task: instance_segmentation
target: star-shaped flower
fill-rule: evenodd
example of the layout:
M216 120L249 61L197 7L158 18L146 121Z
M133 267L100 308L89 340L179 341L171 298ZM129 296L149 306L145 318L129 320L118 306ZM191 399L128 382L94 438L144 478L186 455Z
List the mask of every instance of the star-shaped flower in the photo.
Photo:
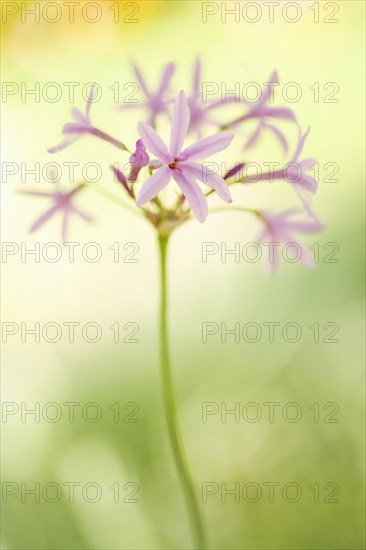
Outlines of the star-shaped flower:
M169 105L171 104L171 100L167 96L169 89L171 79L175 71L175 63L169 63L164 68L160 83L158 87L155 91L151 91L147 85L145 80L140 70L136 64L132 65L139 86L144 98L143 102L134 104L132 103L121 104L121 108L144 108L148 111L149 115L148 121L150 125L155 126L157 116L161 113L167 113Z
M147 149L157 156L163 165L151 176L147 179L140 191L137 202L140 207L157 196L164 187L170 182L171 178L175 180L189 204L194 214L201 223L205 220L208 212L206 197L196 182L197 180L205 183L210 188L215 190L225 202L231 202L231 195L226 183L219 174L206 173L205 167L195 161L199 160L216 153L228 147L235 135L231 133L223 132L206 138L188 147L182 151L183 144L186 136L190 121L190 113L186 96L182 90L178 95L174 105L169 149L152 127L146 123L140 123L138 127L139 133Z
M244 148L247 149L255 145L262 134L263 130L268 129L275 135L286 153L288 149L288 143L283 133L275 126L268 121L268 119L283 120L289 120L296 123L296 117L292 110L284 107L275 107L268 104L269 100L273 94L274 84L279 83L278 73L275 70L270 77L268 85L263 92L259 101L253 104L245 101L249 109L248 112L231 123L225 126L227 128L234 126L249 120L258 119L258 125L245 144Z
M62 216L62 239L64 243L67 239L67 235L70 217L71 215L75 214L88 222L93 222L92 218L87 214L74 205L72 201L76 193L78 193L84 186L81 184L69 192L63 192L57 189L51 193L36 191L20 191L21 193L34 196L53 198L53 205L45 211L33 224L30 229L31 234L36 231L53 216L57 213L60 212Z
M98 129L93 126L90 119L91 104L92 104L96 94L96 86L91 86L85 109L85 113L82 113L79 109L75 108L72 109L72 114L75 121L64 124L62 132L66 137L62 143L53 147L48 150L49 153L55 153L64 149L85 134L93 135L111 143L121 149L128 150L124 144Z
M283 179L290 182L296 189L300 188L305 191L315 194L318 186L314 178L306 173L316 162L315 158L310 158L299 160L301 154L307 137L310 131L310 127L303 135L299 127L299 137L297 147L293 156L289 162L281 169L270 172L266 172L260 175L257 180L268 181Z
M323 224L318 220L300 221L291 218L300 211L296 209L290 209L274 215L267 211L260 212L260 217L266 226L258 238L258 242L268 242L272 243L269 260L270 271L274 272L278 266L279 258L279 252L278 248L280 244L292 244L296 246L301 255L299 259L303 264L309 267L313 265L313 260L309 252L305 250L293 235L293 233L312 233L317 232L323 228Z

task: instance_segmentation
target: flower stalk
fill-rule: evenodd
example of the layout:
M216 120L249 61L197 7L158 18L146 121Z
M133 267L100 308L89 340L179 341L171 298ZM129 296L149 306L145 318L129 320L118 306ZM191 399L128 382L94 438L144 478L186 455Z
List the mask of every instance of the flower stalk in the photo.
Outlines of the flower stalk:
M164 406L170 441L178 473L184 494L191 525L192 535L195 549L206 549L207 545L203 522L195 488L187 460L179 425L173 385L169 351L167 316L167 308L168 304L167 293L167 253L169 236L159 234L158 239L160 258L161 302L160 307L160 356L162 385Z

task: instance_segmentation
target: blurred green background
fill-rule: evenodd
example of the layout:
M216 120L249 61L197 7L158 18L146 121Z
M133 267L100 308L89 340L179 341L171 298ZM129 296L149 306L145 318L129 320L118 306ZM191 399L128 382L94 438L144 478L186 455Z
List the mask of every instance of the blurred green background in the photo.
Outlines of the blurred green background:
M201 262L202 242L228 243L254 241L258 228L254 221L237 213L211 214L204 226L192 221L174 233L169 251L170 331L173 371L183 435L199 494L203 483L227 484L227 488L257 482L264 492L256 503L230 496L222 503L220 489L202 504L212 549L364 549L364 306L363 297L364 241L363 223L364 179L364 2L337 1L339 23L325 23L325 2L319 2L320 22L315 24L310 2L301 2L302 20L292 25L279 16L270 24L264 6L262 19L254 24L229 18L224 24L216 14L203 23L201 1L137 2L139 24L113 23L112 2L103 2L103 18L95 24L85 23L77 9L74 24L63 18L56 24L11 16L3 27L2 45L3 81L32 85L36 82L97 82L106 90L116 82L131 83L130 60L137 60L150 82L156 82L166 61L178 62L173 88L190 90L194 58L200 54L204 64L204 79L210 82L266 82L273 69L278 69L281 82L298 82L305 93L293 107L303 128L312 126L304 157L315 156L321 165L337 162L339 183L320 182L314 206L327 228L304 242L319 242L322 260L311 270L284 262L275 278L267 275L264 262L221 262L218 255ZM77 328L75 343L68 343L66 328L59 343L21 341L18 333L3 344L2 401L32 408L56 401L62 409L62 418L54 423L28 415L23 423L20 412L2 419L2 481L15 483L19 490L2 504L2 549L163 549L191 547L187 515L171 454L163 415L158 364L158 323L159 283L155 234L146 224L89 191L78 202L97 218L96 225L73 224L69 240L82 243L98 242L104 253L100 263L85 263L79 253L72 264L63 256L59 263L21 261L18 254L3 264L3 322L28 323L96 322L104 329L101 340L93 344L83 341ZM53 158L44 151L59 141L61 125L70 119L68 98L55 103L22 101L18 93L2 104L5 162L100 162L105 168L105 186L114 189L108 166L120 158L109 146L87 137ZM20 185L18 174L2 185L3 242L35 244L59 240L60 226L54 221L32 237L26 231L45 203L15 194ZM136 139L137 112L118 112L109 92L91 109L95 124L129 144ZM285 185L241 188L234 191L236 204L283 209L294 202ZM240 324L256 321L264 330L258 343L220 341L220 334L201 342L202 322ZM263 414L257 423L229 415L224 423L218 413L202 421L202 404L206 402L217 403L219 409L256 402ZM263 327L264 322L299 323L303 335L297 343L288 343L279 334L271 344ZM21 482L28 488L55 482L64 488L60 501L52 503L28 495L22 503ZM285 160L276 142L267 134L248 160ZM315 103L310 87L314 82L339 84L338 103ZM111 244L137 242L139 263L113 263ZM138 343L114 343L110 326L120 322L122 338L130 331L122 329L127 322L139 324ZM317 344L309 327L315 324L337 323L339 343L326 343L323 327ZM95 423L83 419L81 408L92 401L101 407L103 417ZM298 502L289 502L281 495L284 484L295 481L303 490ZM99 501L93 503L82 497L82 487L93 481L103 490ZM298 423L284 420L282 408L294 401L303 413ZM329 242L338 244L337 263L324 263L324 245ZM134 489L125 483L139 484L138 502L122 502ZM65 402L78 402L74 422L69 422ZM273 423L268 420L267 402L279 402ZM64 483L77 482L74 502L70 502ZM273 503L268 499L268 482L279 483ZM217 157L229 164L238 160L238 151ZM119 402L121 420L115 423L110 407ZM138 403L137 422L122 421L136 407ZM325 502L335 484L338 488L335 502ZM110 487L117 483L121 490L118 504ZM288 126L292 149L296 141L296 131ZM319 503L314 500L314 484L319 484ZM325 419L336 406L335 423ZM319 421L314 421L314 410L319 406ZM79 93L76 105L84 104Z

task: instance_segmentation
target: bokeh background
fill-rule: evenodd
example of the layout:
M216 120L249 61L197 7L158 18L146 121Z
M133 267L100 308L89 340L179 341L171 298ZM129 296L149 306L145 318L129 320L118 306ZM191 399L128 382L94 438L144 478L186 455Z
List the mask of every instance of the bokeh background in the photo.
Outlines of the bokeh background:
M267 275L265 263L221 262L218 255L201 262L202 242L226 243L228 247L253 240L258 230L254 220L238 213L212 214L204 225L192 221L175 232L169 253L170 300L169 321L174 379L182 428L199 495L203 484L258 483L264 492L257 502L229 497L223 503L219 492L202 504L212 549L364 549L364 324L363 320L364 82L364 2L338 1L337 23L323 22L332 11L319 1L320 21L316 24L308 1L299 2L303 13L299 23L286 23L280 12L271 24L262 2L263 16L257 23L220 21L220 12L203 23L201 1L138 1L138 23L114 22L111 7L119 4L123 18L133 10L124 3L101 1L102 19L92 25L81 18L82 0L75 9L75 22L69 23L62 1L63 16L56 24L10 14L2 26L2 80L32 87L35 83L98 82L105 92L91 113L98 127L133 145L139 113L118 110L108 86L134 81L129 62L136 60L151 84L158 81L164 64L174 60L178 65L172 88L190 90L194 58L202 56L205 81L223 83L266 82L273 69L279 70L281 82L298 82L304 95L293 107L303 127L312 126L304 156L315 156L321 165L335 161L339 166L338 183L321 181L313 207L327 226L321 234L304 241L319 244L322 260L311 270L285 262L274 278ZM93 344L83 341L78 328L74 343L68 343L66 328L59 343L21 341L19 333L3 344L2 399L24 409L55 402L63 409L58 422L15 414L2 421L2 480L20 487L2 506L2 549L166 549L191 547L187 516L170 451L164 419L159 378L157 309L159 300L158 260L154 232L147 224L90 191L85 191L78 204L97 218L94 226L75 220L68 240L81 243L98 242L104 252L100 262L88 264L78 253L73 264L64 255L58 263L22 261L18 253L3 263L3 322L34 323L96 322L104 329L101 340ZM46 149L59 142L61 126L71 118L67 93L55 104L29 96L24 103L19 93L2 100L3 162L27 163L99 162L104 168L102 185L122 195L110 175L109 165L120 160L116 149L87 137L51 159ZM16 189L52 187L29 177L22 184L20 172L2 182L2 240L30 246L60 240L60 225L56 219L31 237L27 230L48 202L21 196ZM234 193L237 204L282 209L295 201L285 185L240 187ZM202 322L242 324L257 322L264 330L258 343L220 341L220 334L201 342ZM221 420L219 412L202 422L203 402L216 402L219 408L256 402L263 414L259 422ZM49 483L79 483L72 503L64 489L61 500L53 503L27 495L22 503L20 483L28 488ZM299 323L303 334L298 343L288 343L279 335L269 344L264 322ZM266 135L248 160L284 160L283 153L271 136ZM124 243L138 243L137 263L115 263L109 247L118 241L124 258ZM125 323L138 323L138 343L114 342L110 326L118 321L123 339ZM324 328L315 344L310 325L339 324L338 343L326 343ZM103 417L95 423L83 419L80 409L90 401L100 405ZM97 482L104 492L98 502L87 502L80 490L89 482ZM299 502L289 502L281 495L284 484L295 481L303 490ZM294 401L303 413L296 423L283 420L282 408ZM325 83L338 83L337 103L323 103ZM335 263L325 263L324 245L331 242L339 246ZM274 422L269 422L266 402L280 402ZM133 409L127 403L138 403L137 423L122 422ZM138 502L122 502L134 490L125 483L139 484ZM78 402L74 423L68 420L66 402ZM280 483L273 502L268 499L267 482ZM239 149L219 158L230 164L238 160ZM317 104L309 87L319 81L321 99ZM113 422L112 404L119 403L121 422ZM284 126L293 149L297 131ZM121 492L118 504L110 487L118 482ZM324 502L334 489L337 484L336 502ZM314 484L319 484L319 502L314 502ZM77 91L75 105L82 107L84 101ZM336 422L325 421L334 409ZM314 410L319 407L319 421L314 421Z

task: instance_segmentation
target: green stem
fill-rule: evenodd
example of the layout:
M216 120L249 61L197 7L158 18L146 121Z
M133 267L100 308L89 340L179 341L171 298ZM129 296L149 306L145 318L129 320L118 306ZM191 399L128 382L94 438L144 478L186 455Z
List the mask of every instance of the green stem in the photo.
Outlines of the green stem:
M118 205L123 207L133 214L141 219L142 217L136 209L114 194L100 186L94 183L89 182L85 181L82 185L96 192L101 195L105 198L113 202Z
M221 207L216 207L212 209L210 209L210 213L225 211L237 211L249 213L258 216L260 215L260 211L256 209L247 208L245 207L227 206L223 206Z
M167 273L166 266L167 250L169 237L164 235L158 235L161 269L161 301L160 324L161 369L163 394L165 410L170 440L176 465L185 497L188 511L190 518L193 539L196 549L207 549L206 540L201 513L192 477L189 468L180 431L174 394L173 389L172 376L170 364L167 323Z

